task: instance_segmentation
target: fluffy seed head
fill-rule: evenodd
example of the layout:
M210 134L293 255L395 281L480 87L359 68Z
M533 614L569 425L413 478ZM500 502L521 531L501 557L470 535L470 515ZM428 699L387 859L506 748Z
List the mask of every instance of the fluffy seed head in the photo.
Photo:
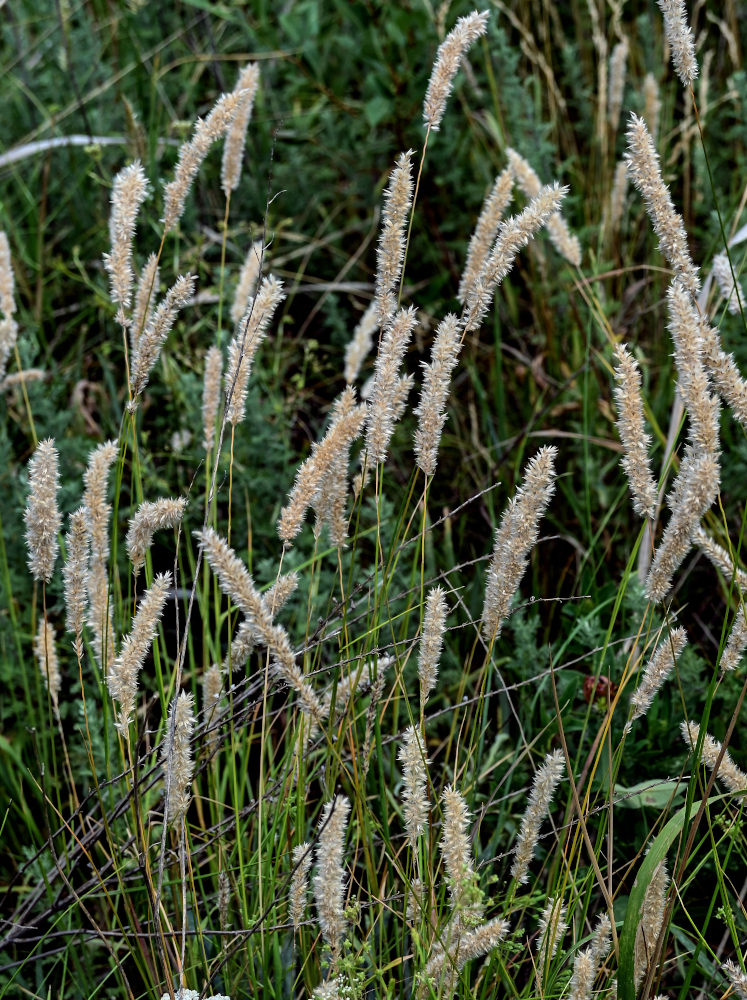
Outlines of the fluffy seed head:
M294 847L292 854L292 861L294 869L289 890L289 917L293 924L294 931L298 932L305 910L309 884L308 876L312 861L312 852L310 843L305 842Z
M735 794L747 791L747 775L735 764L728 751L724 750L718 766L717 777L729 791ZM702 752L702 760L712 773L716 767L719 757L722 753L722 744L706 732L704 738ZM700 732L700 726L693 722L682 722L681 727L682 737L685 742L693 751L696 747Z
M57 537L62 521L57 504L57 493L59 488L58 455L53 439L49 438L39 443L29 463L29 494L24 519L26 526L25 536L28 552L28 565L34 579L47 583L51 579L58 552Z
M350 807L348 797L338 795L324 806L319 826L319 835L316 852L317 870L313 880L314 894L320 929L331 949L334 958L338 955L346 925L344 913L345 875L343 864L344 841Z
M134 277L132 262L133 241L137 214L148 193L148 186L144 170L138 160L118 172L113 183L109 227L111 251L104 256L104 265L110 277L110 292L112 300L119 308L118 321L123 325L127 325L125 310L130 307Z
M427 758L419 736L415 728L411 726L405 730L402 744L398 751L398 759L402 765L404 778L402 795L405 826L409 840L414 850L419 836L425 831L428 822L429 806L427 791Z
M140 504L136 513L130 520L126 543L128 555L133 565L133 571L136 577L145 562L146 553L152 544L153 536L156 531L177 526L181 522L187 503L186 498L161 498L155 501L146 501Z
M417 321L417 310L413 307L397 311L382 338L376 358L374 380L370 395L367 419L365 449L370 463L384 462L398 416L397 411L402 401L402 385L399 370Z
M130 338L131 350L134 355L140 336L152 320L154 304L160 288L160 275L158 265L158 256L151 252L140 274L136 290L132 319L130 326Z
M625 728L625 733L631 732L632 722L646 714L654 698L665 681L674 669L676 661L682 653L687 642L687 636L684 628L677 628L663 638L657 647L645 670L640 682L631 699L631 706L633 713Z
M672 62L676 73L684 87L690 87L698 72L693 36L687 21L687 13L684 0L656 0L663 16L665 33L671 52Z
M247 129L251 116L259 80L259 65L251 62L241 70L235 90L242 95L237 104L233 118L227 130L222 161L221 179L222 187L226 197L238 187L240 176Z
M443 791L442 802L444 816L441 847L449 888L453 919L459 928L479 925L483 918L482 895L479 890L468 832L470 817L465 800L455 788L449 786Z
M634 985L637 992L646 972L647 967L653 956L659 935L662 929L666 905L666 897L669 880L665 859L655 869L650 882L646 890L640 912L639 922L636 933L634 957Z
M226 404L226 420L234 426L244 419L249 378L255 354L266 335L276 309L285 297L282 283L271 274L262 280L258 293L249 303L243 316L238 325L236 334L229 346L227 368L225 378Z
M544 223L551 241L558 253L575 266L580 266L581 260L581 250L578 237L571 233L565 221L559 211L553 211L547 218ZM527 198L534 199L540 195L542 187L538 176L527 160L514 150L509 148L507 154L509 161L509 167L519 187Z
M542 822L547 814L555 791L566 770L562 751L556 750L547 755L544 762L535 774L529 797L529 803L522 819L520 831L514 852L515 858L511 870L511 875L520 885L528 882L528 867L534 855Z
M506 168L497 177L493 187L484 202L469 244L465 266L460 282L457 299L463 304L468 300L483 268L495 240L502 216L512 197L513 174L510 168Z
M627 477L633 499L634 510L642 517L655 518L657 499L657 486L650 469L649 453L650 437L646 432L641 394L641 380L638 365L623 345L618 345L615 350L616 363L615 368L616 387L614 391L618 412L618 429L624 449L622 465Z
M191 741L194 725L194 695L183 691L174 697L170 706L167 730L161 750L161 761L164 773L165 787L165 815L166 823L171 825L178 822L185 817L191 797L190 790L193 778L194 762L192 758Z
M439 47L429 82L424 102L423 113L424 124L431 130L437 130L442 120L448 98L451 92L455 75L468 48L475 40L486 33L489 11L478 12L474 10L471 14L459 18L455 26Z
M378 327L378 302L374 299L367 308L354 330L351 340L346 347L344 365L344 376L347 383L352 384L358 378L363 361L368 354L373 344L373 336Z
M415 412L419 419L414 446L417 465L428 477L435 473L441 436L446 419L445 408L449 393L451 373L457 364L460 346L460 321L456 315L449 313L439 325L433 345L430 364L423 363L423 382L420 400Z
M55 643L55 630L46 620L40 619L38 630L33 644L38 666L46 688L49 692L55 712L57 712L61 685L61 678L57 653Z
M608 120L613 133L617 130L623 99L627 61L629 48L627 37L624 38L615 46L610 57L609 76L608 113Z
M377 249L377 265L375 289L379 324L384 326L396 309L396 290L400 280L405 252L406 231L408 215L412 201L414 186L412 175L412 149L399 155L385 191L382 215L382 226Z
M189 274L185 276L179 276L155 311L151 320L139 339L131 361L130 384L133 400L128 406L133 411L137 404L137 399L146 386L150 373L159 357L161 349L176 319L178 312L193 297L195 288L195 278Z
M203 444L207 452L213 447L215 435L217 416L220 404L220 399L222 368L222 354L220 348L214 345L208 349L205 358L205 365L202 402L203 434Z
M66 538L66 559L63 572L66 612L66 629L75 635L76 650L82 653L81 636L86 610L87 601L86 596L90 542L87 527L87 513L85 507L81 507L70 515L70 526Z
M239 324L249 307L255 292L264 256L264 247L262 241L258 240L253 243L243 263L241 268L231 309L231 318L234 324Z
M424 617L418 665L418 673L420 685L420 698L421 712L423 711L429 695L436 684L439 660L441 655L446 618L449 612L443 588L437 585L429 591L426 600L426 609Z

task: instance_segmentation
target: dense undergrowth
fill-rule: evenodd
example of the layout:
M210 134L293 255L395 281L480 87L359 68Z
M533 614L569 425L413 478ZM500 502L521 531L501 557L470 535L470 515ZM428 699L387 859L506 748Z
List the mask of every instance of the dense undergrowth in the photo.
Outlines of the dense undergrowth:
M700 72L689 88L675 74L656 4L491 4L485 32L470 43L438 129L423 126L423 105L439 43L471 6L302 1L232 10L222 5L13 4L2 26L5 153L0 155L0 227L8 236L19 338L9 353L0 424L0 665L1 997L159 997L193 989L203 997L410 996L622 997L747 995L738 974L746 948L744 774L728 772L707 731L743 765L744 663L723 669L745 611L740 553L745 511L744 383L731 396L716 363L721 347L747 373L742 296L730 306L713 272L728 242L734 276L743 260L747 78L742 67L743 19L737 5L700 4L688 13ZM152 306L187 272L195 279L141 393L130 377L149 324L119 323L105 263L114 179L137 159L149 184L133 239L135 273L160 254ZM566 237L549 242L546 211L479 324L459 287L475 222L495 178L511 164L513 197L502 218L530 209L525 160L544 184L561 181ZM249 61L260 68L240 180L228 199L221 187L221 138L202 162L177 223L164 237L163 212L180 148ZM640 368L651 468L661 495L648 523L633 512L614 387L623 342ZM656 214L618 166L633 150L631 112L647 125L703 284L689 288L687 267L655 236ZM448 313L459 317L436 472L426 476L412 447L432 346ZM243 414L225 421L237 384L219 381L218 423L205 444L203 390L209 348L219 347L224 372L233 340L254 355ZM381 235L391 218L394 163L408 149L415 196L402 215L405 269L382 285ZM135 575L127 534L140 503L184 497L187 506L160 526ZM277 303L233 312L240 268L257 240L262 274L283 283ZM683 530L685 552L662 596L650 576L670 522L691 513L710 488L699 523ZM120 665L158 588L163 591L128 721ZM60 507L62 552L47 582L24 537L26 525ZM71 515L85 505L85 623L70 631ZM346 349L372 302L380 312L351 397L344 397ZM676 660L668 677L626 731L656 647ZM34 510L34 462L54 440L60 488ZM397 307L418 309L412 339L383 372ZM305 460L307 497L318 515L280 536L304 487L288 495ZM354 454L324 465L324 444L348 420ZM699 327L688 343L672 317L677 287ZM344 546L329 507L334 482L347 484ZM60 688L36 637L45 622L53 627ZM721 480L688 495L688 473L716 463ZM407 406L383 446L380 437L408 376ZM267 320L267 338L246 344L247 331ZM522 843L537 841L522 878ZM721 566L707 557L708 539L720 546ZM710 418L719 446L704 443ZM296 885L309 862L311 888ZM683 741L682 720L700 724Z

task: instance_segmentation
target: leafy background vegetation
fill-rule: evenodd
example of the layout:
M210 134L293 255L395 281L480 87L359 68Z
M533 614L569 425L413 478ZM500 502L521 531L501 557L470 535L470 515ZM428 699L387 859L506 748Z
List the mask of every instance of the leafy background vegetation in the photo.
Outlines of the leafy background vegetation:
M435 326L454 303L467 241L486 191L512 146L529 158L541 178L570 185L563 212L583 244L583 266L576 273L541 239L520 256L480 334L468 337L455 378L437 474L430 488L423 578L448 581L452 614L428 736L435 793L457 776L477 822L474 846L490 893L500 894L532 764L564 737L580 772L593 760L591 814L617 796L613 852L601 845L620 921L645 842L695 790L678 723L710 709L710 732L722 739L743 685L738 675L713 688L714 666L735 601L729 586L694 549L678 578L673 599L691 638L677 674L618 753L626 705L613 716L608 754L596 740L608 703L584 695L601 674L620 684L642 621L651 635L664 619L648 612L630 559L639 536L622 474L611 392L611 344L623 339L640 359L658 469L669 424L674 376L663 302L669 277L638 195L629 192L619 229L603 223L629 111L642 112L644 74L653 73L661 88L659 143L664 172L689 233L693 258L706 268L723 243L717 209L729 232L743 223L747 84L743 66L744 12L739 4L699 3L690 11L702 70L695 89L704 137L666 59L661 23L653 3L594 5L610 48L625 34L631 44L620 124L613 128L601 114L599 58L587 4L492 4L489 31L472 49L439 132L431 135L408 251L403 299L418 305L424 325L405 365L418 377ZM173 332L143 404L139 458L144 496L191 494L196 509L206 480L199 419L204 350L231 337L227 303L250 240L267 236L269 269L285 282L288 298L253 373L247 419L232 445L231 539L262 585L274 580L279 551L274 525L296 468L321 433L332 399L343 389L343 350L372 294L381 194L397 153L422 146L421 106L438 42L470 3L299 2L236 4L19 3L2 10L3 145L7 153L39 140L42 147L0 167L0 225L9 235L16 278L22 366L44 368L45 379L5 393L0 424L2 551L0 775L5 918L46 880L61 842L49 840L70 803L56 731L30 650L42 599L28 578L21 527L28 460L38 439L54 437L62 459L61 508L73 511L90 448L119 434L126 397L122 349L103 268L112 178L131 158L140 157L155 190L138 222L143 245L160 242L160 180L169 177L179 144L249 59L258 60L262 76L241 179L225 229L217 150L211 152L192 191L178 236L166 243L164 270L197 274L199 297ZM296 941L283 924L289 848L313 828L314 810L344 780L332 746L311 765L308 803L295 796L274 812L273 785L288 764L286 697L276 692L264 707L274 746L262 773L256 662L235 718L231 761L200 759L198 808L190 814L195 898L188 957L197 990L215 968L211 988L238 997L307 995L320 978L313 920ZM407 995L413 974L385 875L401 849L395 736L408 722L405 693L415 691L419 556L414 543L399 555L387 584L390 618L355 649L396 648L399 667L375 722L373 766L361 787L355 839L354 891L365 902L349 957L372 995ZM162 993L154 943L145 935L105 951L105 935L149 924L148 902L125 851L114 901L98 897L79 865L71 877L94 915L88 922L57 882L26 916L39 933L32 943L9 944L0 966L4 996L126 995L118 963L137 997ZM742 827L713 815L711 837L694 856L686 901L676 908L663 961L662 993L685 996L693 979L714 996L724 989L714 964L747 936L741 881L745 855ZM560 447L558 486L515 611L488 663L475 642L493 530L529 456L547 442ZM103 691L99 724L82 740L81 678L69 675L60 718L80 795L93 794L91 762L105 783L90 802L97 818L118 807L117 748ZM283 564L313 575L288 607L287 628L309 645L308 669L330 672L328 652L314 654L313 638L338 617L337 560L318 558L309 528ZM541 906L561 877L560 854L548 851L506 952L459 988L529 996L534 986L527 946ZM367 594L373 562L372 521L384 525L394 554L412 469L411 414L395 434L381 508L362 508L363 531L341 566ZM742 431L725 416L721 505L708 520L717 537L741 540L747 449ZM190 647L187 682L195 687L229 609L206 586ZM597 910L587 858L574 855L580 919ZM742 319L718 314L722 339L747 371ZM232 933L218 936L218 871L232 876ZM349 754L360 753L369 718L367 702L352 715ZM136 498L125 475L115 509L121 536ZM263 925L254 892L261 874L277 904ZM155 747L161 718L151 701L141 751ZM235 825L216 848L222 806L235 798ZM126 631L131 610L126 582L114 610L118 631ZM166 539L153 552L155 570L173 565L173 541ZM186 530L179 554L187 577L197 552ZM733 885L721 875L724 843L732 853ZM737 724L729 749L744 764L744 741ZM255 814L260 794L270 794L272 820ZM46 590L48 607L63 607L59 581ZM160 638L164 665L174 657L175 635ZM124 812L111 842L131 842ZM228 492L218 492L217 521L227 522ZM86 137L85 145L52 145L71 134ZM546 990L557 996L568 980L561 975ZM166 693L151 677L148 695ZM120 541L122 580L129 579Z

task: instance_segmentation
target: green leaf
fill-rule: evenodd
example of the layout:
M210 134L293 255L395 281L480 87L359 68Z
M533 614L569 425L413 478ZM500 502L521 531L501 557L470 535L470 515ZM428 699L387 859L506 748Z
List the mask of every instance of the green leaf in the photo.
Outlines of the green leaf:
M623 798L617 803L619 807L623 807L640 809L646 807L661 809L667 806L675 796L684 794L685 786L680 781L668 780L654 783L649 779L629 787L615 784L615 795Z

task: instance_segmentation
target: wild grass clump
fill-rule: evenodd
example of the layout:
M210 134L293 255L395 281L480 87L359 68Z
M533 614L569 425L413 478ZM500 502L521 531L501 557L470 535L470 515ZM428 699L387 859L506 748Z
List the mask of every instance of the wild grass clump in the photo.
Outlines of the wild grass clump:
M0 762L5 850L0 997L103 996L181 1000L263 997L548 997L629 999L743 992L746 942L743 717L746 633L743 495L731 487L746 454L740 268L743 202L721 186L725 158L710 134L707 99L726 75L682 4L660 1L655 40L668 45L680 88L644 29L620 8L608 25L590 2L554 65L541 30L510 9L440 13L424 34L415 12L385 9L386 36L422 65L394 77L393 100L351 96L387 155L372 156L366 204L334 186L314 233L304 199L317 206L325 172L289 170L285 150L298 125L271 123L278 79L319 41L312 12L327 25L333 5L301 4L278 15L288 36L219 73L177 135L141 137L138 157L97 154L109 239L83 267L79 249L49 280L59 292L75 277L92 297L102 342L97 380L79 378L87 333L70 349L35 331L48 306L31 276L24 224L4 214L0 245L0 362L5 411L0 450L17 481L2 508L3 678L8 690ZM519 83L542 91L543 123Z

